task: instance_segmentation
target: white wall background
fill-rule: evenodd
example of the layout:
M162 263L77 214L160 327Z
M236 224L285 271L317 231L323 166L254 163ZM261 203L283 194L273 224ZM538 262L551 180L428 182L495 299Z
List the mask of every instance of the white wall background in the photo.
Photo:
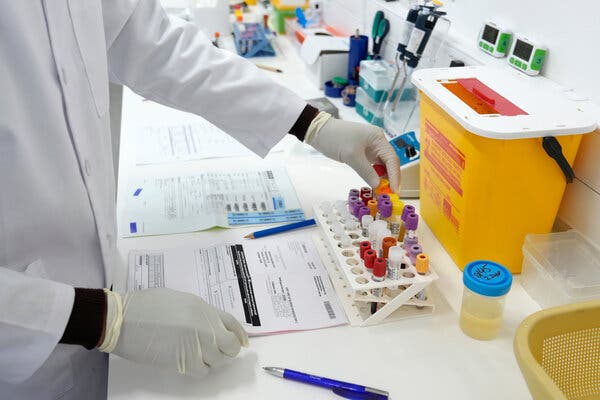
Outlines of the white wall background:
M468 64L479 64L506 63L506 59L497 60L484 54L475 46L476 38L483 23L488 19L542 42L550 50L544 66L543 74L568 90L573 90L578 97L591 100L600 106L600 48L596 42L600 37L600 24L594 7L562 0L550 0L543 2L524 0L483 1L479 0L447 0L443 9L447 11L451 26L445 43L435 60L438 66L447 66L451 58L460 58ZM600 246L600 130L585 136L574 167L577 177L576 181L568 186L559 215L559 219L580 231L594 242ZM324 17L327 23L347 33L351 33L358 28L365 34L370 35L373 14L382 9L391 23L391 29L382 51L383 57L392 60L397 42L398 32L409 5L408 0L389 2L381 0L324 0Z

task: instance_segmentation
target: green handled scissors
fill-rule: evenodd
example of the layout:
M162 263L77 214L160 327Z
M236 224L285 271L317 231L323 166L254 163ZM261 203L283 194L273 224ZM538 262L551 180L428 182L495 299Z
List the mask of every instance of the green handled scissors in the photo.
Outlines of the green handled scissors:
M377 11L374 18L372 30L373 46L373 56L376 57L378 56L384 39L388 34L390 29L390 25L389 20L384 17L383 11Z

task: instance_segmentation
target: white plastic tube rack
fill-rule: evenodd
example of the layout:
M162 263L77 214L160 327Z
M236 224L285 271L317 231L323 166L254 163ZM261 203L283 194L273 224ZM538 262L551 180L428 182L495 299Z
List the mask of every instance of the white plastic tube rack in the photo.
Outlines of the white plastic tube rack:
M346 223L335 209L328 214L318 206L314 206L314 217L320 229L316 243L341 303L352 326L367 326L412 317L430 314L434 311L434 304L427 296L423 301L414 297L439 277L431 267L426 275L419 275L407 256L403 257L406 268L402 270L402 277L397 280L386 279L380 282L373 281L370 273L364 266L359 254L359 242L369 239L364 237L359 227L352 231L345 230L345 234L349 235L352 239L352 244L348 247L342 247L339 235L333 232L332 225L337 221ZM371 290L376 288L385 288L383 297L376 297L371 294ZM371 315L371 306L373 302L381 303L377 311Z

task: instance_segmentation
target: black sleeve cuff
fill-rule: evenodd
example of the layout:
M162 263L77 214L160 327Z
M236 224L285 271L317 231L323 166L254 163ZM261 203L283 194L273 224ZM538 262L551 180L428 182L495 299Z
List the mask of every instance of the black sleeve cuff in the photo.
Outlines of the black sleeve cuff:
M307 104L294 124L290 130L289 133L297 137L300 141L304 141L308 128L313 120L319 112L319 110L311 105Z
M75 288L75 297L72 311L60 343L81 345L88 349L92 349L97 346L103 334L107 304L106 295L102 289L93 289Z

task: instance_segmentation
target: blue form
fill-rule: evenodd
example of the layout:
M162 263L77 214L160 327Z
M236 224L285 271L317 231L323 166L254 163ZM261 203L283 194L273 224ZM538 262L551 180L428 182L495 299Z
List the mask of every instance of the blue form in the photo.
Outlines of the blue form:
M304 212L300 209L292 209L288 210L270 211L260 212L238 213L228 213L228 224L231 225L256 224L261 224L281 222L302 221L305 217Z

